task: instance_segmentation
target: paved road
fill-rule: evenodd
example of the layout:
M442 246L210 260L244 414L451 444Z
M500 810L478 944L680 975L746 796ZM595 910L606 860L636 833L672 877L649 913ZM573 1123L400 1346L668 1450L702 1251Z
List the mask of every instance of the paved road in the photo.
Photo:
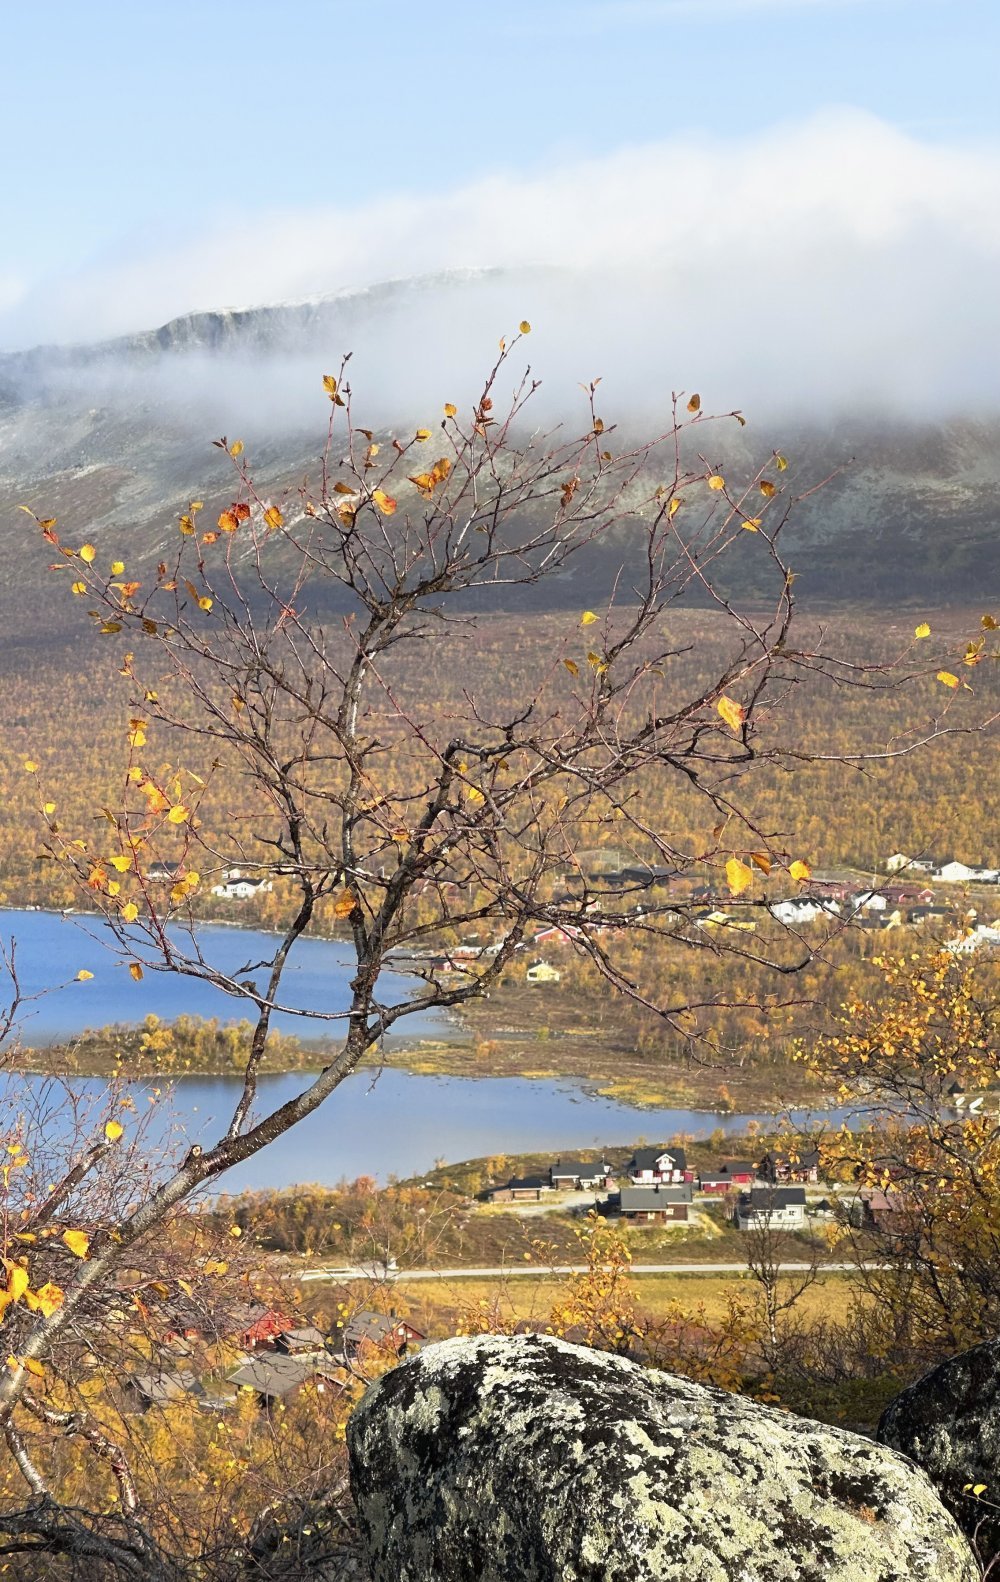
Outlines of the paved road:
M298 1277L303 1283L318 1281L336 1282L357 1279L383 1279L391 1281L432 1280L446 1279L562 1276L587 1273L589 1265L566 1265L550 1267L534 1264L523 1263L505 1266L448 1268L437 1270L420 1269L387 1271L374 1267L324 1268L303 1271ZM631 1264L629 1275L658 1274L747 1274L746 1263L734 1262L715 1263ZM855 1270L855 1263L838 1262L823 1265L821 1272L846 1272ZM806 1272L812 1266L804 1262L790 1262L781 1265L781 1273Z

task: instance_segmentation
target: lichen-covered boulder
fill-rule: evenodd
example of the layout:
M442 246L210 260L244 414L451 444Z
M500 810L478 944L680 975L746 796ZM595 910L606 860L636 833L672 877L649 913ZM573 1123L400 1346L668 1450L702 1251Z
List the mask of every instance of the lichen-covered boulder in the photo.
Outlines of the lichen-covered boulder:
M748 1400L545 1336L485 1337L434 1344L381 1379L368 1392L348 1423L351 1481L374 1582L930 1582L974 1582L980 1575L968 1544L921 1471L893 1452L854 1435L786 1415Z
M979 1528L977 1540L982 1558L987 1560L1000 1551L1000 1526L991 1511L962 1492L966 1485L986 1485L986 1499L1000 1502L1000 1342L989 1340L946 1361L898 1395L884 1411L876 1435L878 1441L906 1454L927 1473L943 1500L968 1534Z

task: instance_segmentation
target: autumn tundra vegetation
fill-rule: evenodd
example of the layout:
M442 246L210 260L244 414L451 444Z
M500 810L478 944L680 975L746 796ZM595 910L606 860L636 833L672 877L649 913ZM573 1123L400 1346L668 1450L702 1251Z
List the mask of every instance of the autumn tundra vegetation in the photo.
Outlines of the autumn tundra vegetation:
M10 809L0 864L8 902L88 908L134 976L165 971L221 987L244 1025L203 1039L237 1077L231 1111L206 1145L164 1151L131 1105L126 1078L136 1070L177 1070L181 1035L153 1028L116 1042L109 1083L54 1128L43 1097L14 1105L2 1175L5 1369L0 1376L0 1421L6 1445L0 1553L21 1574L164 1578L288 1575L317 1546L343 1542L343 1425L365 1369L317 1378L280 1412L248 1395L230 1410L180 1388L132 1411L123 1380L180 1375L194 1346L202 1377L226 1379L249 1293L270 1312L304 1301L276 1278L255 1237L275 1224L205 1195L323 1104L337 1151L337 1088L419 1009L464 1009L475 1027L545 925L567 935L565 985L648 1063L680 1061L732 1084L751 1065L879 1112L877 1129L824 1138L828 1176L891 1196L896 1224L831 1218L823 1243L865 1266L840 1316L804 1315L818 1254L792 1291L780 1286L780 1247L756 1246L745 1291L713 1313L678 1299L657 1316L642 1311L623 1234L596 1220L582 1229L582 1265L541 1318L549 1328L703 1378L807 1403L914 1366L981 1333L996 1315L996 1126L944 1107L951 1085L988 1090L997 1077L990 964L868 936L833 914L816 932L779 923L769 905L805 886L820 865L872 872L888 851L940 844L976 860L995 829L997 786L988 764L993 618L932 631L920 612L872 622L796 611L796 573L782 558L782 529L805 491L783 454L770 452L744 477L720 470L717 433L743 415L708 416L697 393L672 397L661 432L641 440L619 431L592 382L576 421L550 430L533 425L533 377L510 379L529 325L502 349L474 401L446 403L422 428L393 436L369 427L345 365L322 380L330 417L315 476L277 498L256 489L251 446L218 440L226 491L213 506L190 500L155 556L34 512L56 599L86 613L74 686L53 657L16 682L3 773ZM323 1045L302 1092L268 1110L257 1079L280 1054L271 1019L294 1006L284 975L302 938L337 932L353 952L350 1003L301 1015L301 1037ZM246 916L277 931L265 972L227 976L202 952L196 925L226 908L210 891L234 867L263 880ZM350 1211L356 1218L424 1214L424 1256L468 1201L398 1184ZM620 547L621 572L587 608L571 607L574 572L596 545ZM457 1329L517 1323L501 1289L452 1314ZM8 948L7 1061L20 1066L18 956ZM699 927L704 890L724 904L725 927ZM593 853L626 854L596 883ZM410 973L402 997L386 989L387 966ZM527 1249L544 1266L544 1235Z

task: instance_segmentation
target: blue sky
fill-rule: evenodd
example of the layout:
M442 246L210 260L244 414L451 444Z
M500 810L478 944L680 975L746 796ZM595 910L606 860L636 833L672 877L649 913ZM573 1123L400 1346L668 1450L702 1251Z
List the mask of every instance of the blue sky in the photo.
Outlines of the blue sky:
M866 272L883 198L898 257L916 259L922 298L971 252L970 291L990 276L1000 244L988 212L970 227L969 206L997 207L1000 140L995 80L1000 54L1000 5L962 0L587 0L471 5L346 4L338 0L211 0L51 2L46 8L6 5L0 23L8 154L0 196L5 246L0 265L0 345L119 332L187 310L314 293L429 268L529 261L611 268L617 231L625 264L684 271L670 236L690 253L703 237L708 272L723 295L734 252L747 248L764 276L759 230L773 229L774 247L805 247L798 269L816 252ZM930 227L937 250L928 262L916 238ZM851 179L858 183L861 220L852 212Z

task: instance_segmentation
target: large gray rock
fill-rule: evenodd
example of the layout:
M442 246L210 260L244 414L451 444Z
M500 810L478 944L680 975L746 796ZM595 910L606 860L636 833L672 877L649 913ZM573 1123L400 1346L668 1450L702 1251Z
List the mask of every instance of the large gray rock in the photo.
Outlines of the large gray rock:
M989 1340L941 1364L894 1399L882 1415L875 1438L904 1453L924 1469L961 1526L971 1536L979 1526L978 1542L982 1558L989 1559L1000 1550L1000 1525L986 1508L962 1493L965 1485L986 1484L988 1500L1000 1501L1000 1342Z
M980 1576L969 1546L922 1473L898 1454L846 1432L806 1422L720 1390L704 1387L546 1336L459 1338L430 1347L376 1382L355 1411L348 1428L352 1485L375 1582L929 1582L973 1582Z

